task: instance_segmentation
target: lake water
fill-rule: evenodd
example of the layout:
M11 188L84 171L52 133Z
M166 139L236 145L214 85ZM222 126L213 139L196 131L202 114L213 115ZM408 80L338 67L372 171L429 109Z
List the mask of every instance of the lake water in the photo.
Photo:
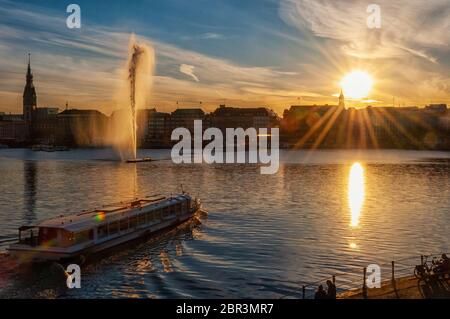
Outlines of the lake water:
M412 275L412 266L420 260L419 255L450 251L450 153L418 151L282 151L280 170L275 175L261 175L258 165L226 164L190 164L176 165L167 160L136 164L128 164L110 161L111 152L107 150L79 150L57 153L41 153L24 150L0 149L0 250L4 250L15 237L19 226L57 215L89 209L132 197L161 193L168 194L180 192L180 184L192 194L201 198L209 215L200 218L202 224L188 225L154 239L118 251L82 268L82 289L55 289L38 271L18 269L6 258L0 258L0 297L127 298L174 298L183 297L206 298L301 298L301 285L315 282L336 274L338 289L352 288L362 283L362 268L373 263L381 265L383 279L390 279L390 260L404 261L405 269L398 269ZM169 150L145 150L140 155L163 159L170 156Z

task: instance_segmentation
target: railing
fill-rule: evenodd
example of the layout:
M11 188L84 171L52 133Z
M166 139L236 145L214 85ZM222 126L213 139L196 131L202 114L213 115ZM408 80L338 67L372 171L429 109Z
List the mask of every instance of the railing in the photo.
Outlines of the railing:
M318 285L322 284L325 286L326 281L330 279L337 288L338 292L361 290L363 297L367 299L368 289L366 285L367 273L367 268L363 267L360 272L350 271L352 272L339 272L316 281L307 283L298 283L301 290L301 299L313 299ZM427 255L421 255L411 256L391 261L390 263L378 264L382 274L390 273L390 281L394 288L395 284L398 279L414 275L414 269L416 265L423 264L426 258L441 257L441 254L431 254ZM293 297L298 296L299 293L283 295L281 298ZM382 283L386 283L385 279Z

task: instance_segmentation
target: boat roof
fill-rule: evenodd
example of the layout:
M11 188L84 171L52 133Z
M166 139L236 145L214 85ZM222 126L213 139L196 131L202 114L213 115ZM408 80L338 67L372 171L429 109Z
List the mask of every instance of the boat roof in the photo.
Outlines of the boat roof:
M125 215L131 215L145 208L149 211L173 205L178 202L186 201L191 198L188 194L181 194L175 196L167 197L160 195L152 195L141 199L137 199L105 205L97 209L89 211L83 211L79 213L64 215L45 220L39 223L32 225L23 226L18 229L21 231L37 227L64 229L71 232L76 232L93 228L93 227L113 221L119 220Z

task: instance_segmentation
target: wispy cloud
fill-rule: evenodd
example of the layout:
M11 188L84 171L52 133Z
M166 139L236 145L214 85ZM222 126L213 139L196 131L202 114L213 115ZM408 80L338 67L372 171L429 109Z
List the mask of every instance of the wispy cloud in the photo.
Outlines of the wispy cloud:
M380 29L368 29L367 24L368 15L367 10L368 2L364 0L344 0L336 1L324 0L320 1L312 0L283 0L280 9L280 15L287 23L303 30L308 30L317 36L347 42L342 48L346 53L363 57L383 58L403 56L409 53L426 59L435 64L437 58L426 52L427 48L448 47L450 40L450 8L448 0L430 0L425 2L421 0L401 0L397 1L379 0L375 2L380 6L382 26Z
M186 35L182 36L182 39L185 40L192 40L196 39L201 40L225 40L230 38L230 36L226 36L222 34L213 32L208 32L204 33L195 35Z
M194 69L195 67L191 65L185 64L181 64L179 68L179 71L182 73L187 75L191 77L197 82L199 82L199 81L198 77L194 74Z
M208 33L201 34L200 37L201 39L205 39L222 40L227 38L227 37L221 34L216 33L212 33L208 32Z

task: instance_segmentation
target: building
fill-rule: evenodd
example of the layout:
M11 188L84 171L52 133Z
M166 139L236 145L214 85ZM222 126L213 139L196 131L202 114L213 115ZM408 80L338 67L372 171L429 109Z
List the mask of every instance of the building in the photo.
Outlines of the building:
M4 114L0 114L0 120L2 121L15 122L19 122L23 121L23 117L22 114L8 114L2 113Z
M267 128L278 127L279 123L279 119L276 113L270 109L265 107L249 108L228 107L224 105L220 105L216 110L209 115L209 126L219 128L224 135L227 128L241 128L245 129L250 128L260 129L261 128Z
M430 104L425 107L425 108L427 111L444 112L448 111L447 110L447 105L445 104Z
M28 66L27 71L26 78L26 82L23 94L23 120L25 121L26 131L26 138L33 140L33 126L35 118L35 113L37 106L37 97L36 92L33 81L33 75L31 71L31 59L29 54Z
M171 133L172 131L171 116L169 113L159 112L156 111L149 114L147 129L148 127L148 133L146 137L146 145L151 148L153 147L158 148L167 147L171 145Z
M12 146L15 145L22 145L26 142L27 136L26 137L27 129L24 121L23 121L21 116L18 117L16 116L13 117L9 115L0 115L0 144L4 144Z
M345 99L342 89L341 90L339 98L339 102L338 106L342 108L345 108Z
M105 145L105 139L108 135L109 120L107 116L97 110L81 109L69 109L57 114L55 119L54 134L54 140L57 145L78 146L100 146Z
M171 131L179 127L187 128L193 135L194 132L194 120L204 120L205 114L203 110L199 108L190 108L182 109L178 108L173 112L171 113L170 120L170 125Z
M20 114L7 114L3 112L0 115L0 144L14 145L15 144L21 144L25 143L26 139L27 128L23 120L23 116Z
M35 122L40 120L55 116L59 113L59 108L57 107L41 107L35 109Z
M0 140L8 141L10 144L21 145L31 144L38 141L49 141L51 136L53 139L56 124L55 120L58 112L58 108L53 107L37 108L37 96L35 87L33 81L33 74L31 68L31 59L29 55L26 77L26 81L23 93L23 114L2 114L0 117Z

